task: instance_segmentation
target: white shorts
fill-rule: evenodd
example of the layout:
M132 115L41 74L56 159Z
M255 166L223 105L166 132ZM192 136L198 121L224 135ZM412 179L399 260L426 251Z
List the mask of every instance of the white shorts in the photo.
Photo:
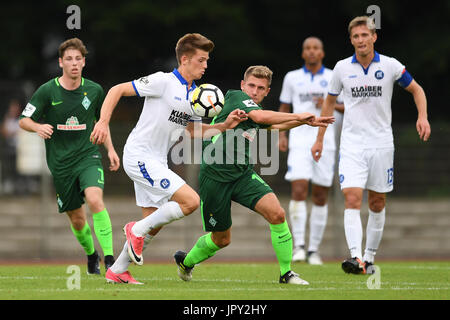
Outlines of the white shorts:
M356 150L350 150L341 148L339 156L339 177L341 189L355 187L371 190L380 193L386 193L393 190L394 173L393 169L394 159L394 147L387 148L379 148Z
M284 178L289 181L302 180L310 180L313 184L327 187L331 187L333 181L335 166L335 151L331 150L323 150L320 160L317 162L313 159L310 148L290 148L287 162L288 170Z
M157 160L146 157L138 158L127 156L124 152L123 163L124 169L128 176L132 179L134 183L136 202L137 206L144 207L154 207L158 208L168 201L177 190L186 183L181 177L168 168L167 164Z

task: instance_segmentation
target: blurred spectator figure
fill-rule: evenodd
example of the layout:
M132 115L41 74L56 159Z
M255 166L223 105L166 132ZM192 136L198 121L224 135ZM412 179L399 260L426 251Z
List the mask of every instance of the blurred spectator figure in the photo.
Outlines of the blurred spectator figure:
M17 142L17 136L19 129L19 118L21 111L20 102L16 99L11 99L9 105L7 112L1 124L0 131L2 138L1 166L2 186L1 190L6 194L10 194L16 192L20 183L19 175L16 166L16 160L17 154L16 150Z

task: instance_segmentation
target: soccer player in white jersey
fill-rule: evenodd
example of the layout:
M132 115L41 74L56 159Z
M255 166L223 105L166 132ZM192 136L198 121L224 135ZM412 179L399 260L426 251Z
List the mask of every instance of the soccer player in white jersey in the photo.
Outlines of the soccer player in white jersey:
M318 128L307 126L299 126L289 131L289 140L285 131L280 131L279 144L281 152L289 149L288 160L288 170L285 176L286 180L291 182L291 199L289 203L289 215L294 242L293 261L306 261L314 265L321 265L322 261L318 252L319 247L322 240L328 217L328 207L327 202L329 189L333 183L336 149L334 128L326 131L323 156L320 162L315 162L311 154L311 148L315 141ZM303 41L302 50L302 57L305 63L303 67L287 73L284 79L280 97L280 112L290 112L292 107L292 112L297 113L308 112L319 116L324 99L328 91L328 85L331 79L332 71L324 67L322 63L324 56L323 43L318 37L308 37ZM312 201L313 202L310 217L310 230L307 255L305 249L305 235L307 216L307 209L306 200L308 195L309 181L311 181ZM337 103L334 109L342 113L344 109L343 104ZM334 116L338 117L337 111Z
M200 79L206 71L209 54L214 47L213 42L200 34L195 33L185 35L178 40L175 51L179 66L170 73L157 72L134 81L118 84L110 89L103 103L100 118L91 135L92 143L102 143L107 135L109 122L113 111L122 96L134 96L145 97L144 107L135 128L131 132L124 147L123 160L124 169L134 184L137 205L142 208L143 219L137 222L130 222L124 228L127 240L119 257L106 274L106 281L114 283L142 284L132 277L128 270L131 260L141 266L143 262L142 252L145 247L164 225L188 215L199 207L199 196L184 180L167 167L167 157L168 151L186 129L192 137L202 137L207 129L217 129L222 132L246 120L246 115L240 109L230 114L225 122L212 126L201 123L201 118L194 115L190 105L190 95L196 86L194 80ZM217 130L208 130L208 133L217 134ZM195 120L199 125L194 125Z
M377 53L374 49L374 44L377 39L374 22L371 18L364 16L353 19L348 26L351 43L355 50L354 55L338 62L334 68L329 90L322 109L322 116L332 113L337 95L342 92L345 108L340 145L339 174L341 186L345 199L344 225L345 234L351 257L342 263L342 267L345 272L358 274L371 273L375 271L373 267L374 259L382 237L385 221L385 213L386 193L393 190L394 168L393 164L394 148L391 120L392 116L391 101L394 83L396 83L412 94L418 111L416 126L420 139L427 141L431 132L430 125L427 118L427 104L424 90L411 76L402 64L394 58ZM362 244L363 232L360 214L363 192L366 188L368 192L369 216L366 229L366 240L364 256L362 254ZM325 127L318 131L317 139L311 150L316 161L320 160L324 146Z

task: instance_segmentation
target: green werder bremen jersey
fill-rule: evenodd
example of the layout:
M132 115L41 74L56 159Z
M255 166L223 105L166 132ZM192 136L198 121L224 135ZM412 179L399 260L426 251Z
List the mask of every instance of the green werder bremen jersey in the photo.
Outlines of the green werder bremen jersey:
M252 170L253 166L250 156L250 144L256 136L259 128L265 128L269 126L259 124L249 119L242 122L232 130L228 130L211 138L203 142L201 173L206 175L214 180L222 182L230 182L237 179L248 170ZM230 113L236 109L240 109L248 113L253 110L258 110L263 108L254 102L246 93L240 90L229 90L225 96L225 103L222 111L213 120L211 124L224 122Z
M90 143L90 135L93 129L95 122L100 117L100 111L104 98L104 91L100 85L87 79L82 78L81 84L76 90L67 90L62 87L58 81L58 78L54 78L38 88L22 113L21 118L28 117L37 122L49 124L53 126L53 133L50 139L45 139L47 164L52 174L63 174L69 170L81 160L87 157L101 158L98 146Z

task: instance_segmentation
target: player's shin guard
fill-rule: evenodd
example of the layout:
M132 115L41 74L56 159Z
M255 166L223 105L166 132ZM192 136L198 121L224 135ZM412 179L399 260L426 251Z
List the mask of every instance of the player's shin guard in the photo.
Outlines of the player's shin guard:
M84 250L86 254L87 255L91 255L93 254L95 250L94 246L94 242L89 224L86 222L84 226L81 230L76 230L71 224L71 228L73 233Z
M213 256L220 248L213 241L211 237L213 233L208 233L208 234L201 236L198 240L194 246L187 255L183 263L185 265L188 267L192 267L201 262Z
M291 266L292 254L293 247L292 236L288 226L287 221L282 222L284 223L273 225L275 224L270 224L271 236L272 244L278 261L280 266L280 274L283 275L287 272L291 270Z
M113 256L113 246L112 227L110 218L106 207L103 211L93 214L94 231L96 235L98 241L103 251L104 257L109 255Z

